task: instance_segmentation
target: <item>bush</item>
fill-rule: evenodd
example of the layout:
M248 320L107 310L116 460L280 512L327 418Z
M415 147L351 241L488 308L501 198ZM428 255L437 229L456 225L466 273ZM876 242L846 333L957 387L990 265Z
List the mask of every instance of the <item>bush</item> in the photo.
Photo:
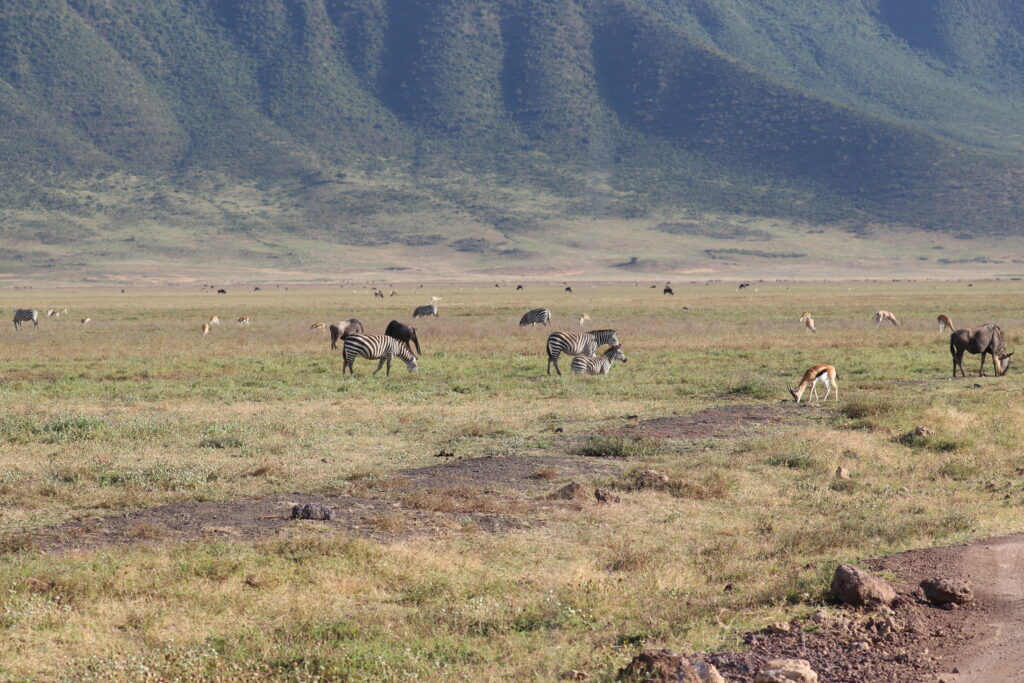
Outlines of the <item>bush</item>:
M651 457L663 453L664 445L662 441L643 437L627 437L616 435L592 436L587 443L576 450L579 455L591 457Z

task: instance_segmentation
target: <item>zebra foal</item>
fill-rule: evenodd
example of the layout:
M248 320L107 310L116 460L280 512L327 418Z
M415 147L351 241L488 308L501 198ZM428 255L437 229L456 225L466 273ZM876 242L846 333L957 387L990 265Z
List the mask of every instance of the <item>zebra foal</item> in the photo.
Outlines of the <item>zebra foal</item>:
M571 363L571 368L574 374L603 375L607 375L615 361L627 362L627 358L621 351L621 346L615 345L609 348L600 356L578 356L574 357Z
M391 361L395 356L401 359L406 363L409 372L418 372L418 362L407 345L401 341L386 335L374 335L352 334L345 337L342 351L344 360L343 369L343 376L346 368L354 375L353 363L357 356L371 360L376 359L380 361L377 368L372 374L376 374L386 364L388 377L390 373Z
M548 360L547 374L550 374L552 364L559 376L561 374L558 364L558 359L562 353L573 356L585 355L592 356L601 345L619 346L616 330L604 329L581 333L563 332L553 332L548 337L546 345Z
M31 321L36 329L38 326L38 318L39 312L35 309L17 309L14 313L13 323L16 330L20 330L23 322Z
M551 313L549 309L545 308L539 308L530 311L523 315L519 323L520 328L528 325L533 326L537 324L549 325L551 318Z

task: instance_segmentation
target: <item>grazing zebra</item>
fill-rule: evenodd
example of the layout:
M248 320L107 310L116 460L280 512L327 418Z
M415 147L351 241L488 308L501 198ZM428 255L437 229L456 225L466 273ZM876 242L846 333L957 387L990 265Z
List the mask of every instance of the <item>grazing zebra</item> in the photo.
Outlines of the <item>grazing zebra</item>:
M530 311L523 315L519 323L520 328L528 325L533 326L537 324L549 325L551 318L551 313L549 309L545 308L539 308Z
M250 316L240 316L236 322L237 326L249 326L251 321Z
M606 329L580 333L566 332L553 332L548 337L546 347L548 355L548 362L547 373L550 374L551 365L554 365L557 374L562 375L558 366L558 359L561 354L576 356L581 355L592 356L600 346L606 345L619 346L619 341L615 330Z
M353 334L344 338L343 355L344 359L343 374L347 367L350 373L354 375L353 363L357 356L369 359L380 359L378 367L372 374L376 374L386 363L388 376L390 373L391 361L394 356L404 360L410 372L418 372L418 361L406 343L386 335L375 335Z
M627 362L627 358L621 351L621 346L615 345L606 350L601 356L578 356L574 357L571 363L571 368L574 374L604 375L608 374L614 361L618 360L624 363Z
M351 334L359 334L363 333L363 327L360 321L355 318L331 324L329 328L331 335L331 350L337 349L337 343L339 339L343 339Z
M436 317L438 316L438 310L436 304L431 304L417 307L413 313L413 318L424 317L432 315Z
M17 309L14 313L13 323L16 330L20 330L22 322L32 321L35 328L38 328L38 311L35 309Z

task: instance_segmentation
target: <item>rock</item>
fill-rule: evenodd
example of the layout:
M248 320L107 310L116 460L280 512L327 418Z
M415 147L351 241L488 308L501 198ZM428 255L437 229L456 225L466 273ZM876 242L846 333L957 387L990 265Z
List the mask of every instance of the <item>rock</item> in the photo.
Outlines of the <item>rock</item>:
M594 495L598 502L603 503L616 503L620 502L620 498L618 496L611 494L608 490L601 488L595 489Z
M937 578L923 581L920 584L928 601L937 606L944 606L949 604L958 605L964 605L972 602L974 597L971 585L967 581Z
M791 630L791 625L785 622L778 622L774 623L767 627L767 632L774 634L788 634Z
M779 659L766 662L755 677L754 683L817 683L818 675L811 667L807 660L799 659Z
M639 488L658 488L669 484L669 478L666 474L653 470L646 470L636 475L636 486Z
M914 430L914 434L919 437L927 437L935 435L935 430L929 426L917 425Z
M837 600L846 604L858 607L864 606L891 605L896 596L896 592L888 582L865 571L847 564L840 564L836 569L831 586L831 594Z
M589 680L589 675L583 671L575 670L568 670L561 673L558 677L562 680L575 681L584 681Z
M726 683L726 680L720 673L714 665L701 661L694 663L693 667L701 683Z
M638 655L624 668L619 671L618 679L626 681L640 681L644 683L702 683L690 661L682 655L671 650L645 650Z
M835 477L838 479L850 479L850 473L848 469L842 466L838 466L835 472Z
M554 499L572 500L583 497L585 494L585 490L582 484L576 482L572 482L550 495L550 497Z
M329 506L318 503L307 503L305 504L293 504L291 511L291 519L321 520L329 520L333 519L333 511Z

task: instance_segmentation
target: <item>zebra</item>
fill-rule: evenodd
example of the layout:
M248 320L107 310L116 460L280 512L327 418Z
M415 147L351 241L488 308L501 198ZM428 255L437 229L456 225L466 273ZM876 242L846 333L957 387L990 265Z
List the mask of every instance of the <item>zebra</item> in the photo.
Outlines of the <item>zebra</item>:
M627 358L621 351L621 346L615 345L610 347L600 356L578 356L574 357L571 363L571 368L574 374L603 375L608 374L614 361L627 362Z
M547 373L550 374L551 365L554 365L557 374L562 375L558 366L558 359L561 354L576 356L581 355L592 356L600 346L606 345L619 346L616 330L605 329L579 333L567 332L553 332L548 337L546 347L548 355L548 362Z
M436 304L431 304L417 307L413 313L413 318L424 317L432 315L436 317L438 316L438 310Z
M394 356L404 360L410 372L418 372L418 363L416 357L404 342L386 335L375 335L353 334L344 338L343 353L344 360L343 373L347 367L350 373L354 375L353 365L355 358L359 356L369 359L379 359L380 361L374 375L386 364L388 376L390 373L391 361Z
M343 339L351 334L361 334L363 331L362 323L355 318L331 324L329 328L331 336L331 350L337 349L337 343L339 339Z
M35 328L38 328L38 318L39 312L35 309L19 309L14 312L13 324L16 330L20 330L22 322L32 321Z
M539 308L530 311L523 315L519 323L520 328L528 325L533 326L537 324L549 325L551 318L551 313L549 309L545 308Z

